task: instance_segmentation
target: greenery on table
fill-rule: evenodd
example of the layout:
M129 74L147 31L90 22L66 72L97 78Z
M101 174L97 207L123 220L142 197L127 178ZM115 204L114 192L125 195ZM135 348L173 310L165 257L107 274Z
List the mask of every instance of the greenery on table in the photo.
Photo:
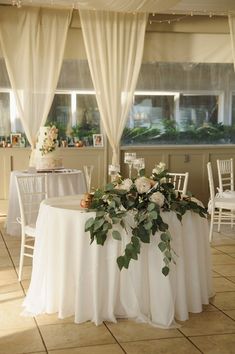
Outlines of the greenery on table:
M85 226L85 231L90 231L91 244L95 239L98 245L103 245L108 237L112 236L115 240L121 240L121 236L120 231L116 230L115 225L120 225L127 230L127 225L128 213L132 212L134 216L134 225L128 225L132 231L132 235L130 241L125 248L124 254L117 258L117 262L119 269L128 268L131 259L137 260L140 253L141 243L150 243L151 238L158 230L160 233L160 240L158 247L163 254L164 265L161 272L166 276L169 273L171 261L175 262L175 253L171 246L171 235L167 224L162 219L161 212L167 212L172 211L176 213L177 217L180 221L188 209L198 214L202 217L206 217L207 212L203 207L198 204L196 199L182 194L174 190L173 184L167 181L167 170L165 170L165 164L161 163L154 170L150 179L143 176L143 171L141 177L132 180L128 179L124 180L120 177L114 182L108 184L102 189L96 189L89 211L96 210L96 216L88 219Z

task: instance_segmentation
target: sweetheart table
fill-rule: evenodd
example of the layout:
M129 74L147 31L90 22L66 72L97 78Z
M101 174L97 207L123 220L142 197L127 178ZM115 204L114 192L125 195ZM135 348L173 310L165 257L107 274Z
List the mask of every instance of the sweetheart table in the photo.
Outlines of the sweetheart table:
M189 211L184 216L181 224L173 212L162 212L163 221L168 223L173 240L172 245L176 253L176 265L172 264L169 275L165 277L161 272L163 264L163 256L157 245L159 241L159 232L153 236L150 244L141 244L141 252L137 261L131 260L129 268L120 271L116 262L117 257L122 254L130 235L130 230L124 231L121 227L122 241L116 240L110 236L106 241L104 246L98 245L94 242L90 245L90 234L84 231L86 220L96 213L80 210L80 196L70 196L61 198L50 198L42 202L40 209L36 227L36 236L31 283L23 304L24 308L23 314L30 316L46 313L58 313L58 318L64 318L73 314L75 323L80 323L90 320L97 325L105 321L116 322L116 318L132 318L138 321L147 322L162 328L169 328L177 325L175 320L187 320L190 312L198 313L203 310L203 304L209 304L209 298L213 295L210 254L208 221Z

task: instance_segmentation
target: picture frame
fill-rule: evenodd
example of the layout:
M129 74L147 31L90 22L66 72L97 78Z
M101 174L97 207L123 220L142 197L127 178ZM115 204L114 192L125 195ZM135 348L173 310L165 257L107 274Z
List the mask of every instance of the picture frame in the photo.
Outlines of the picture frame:
M103 134L93 134L93 146L96 147L103 147L104 145Z
M12 133L10 136L11 143L12 147L20 147L21 145L21 133Z

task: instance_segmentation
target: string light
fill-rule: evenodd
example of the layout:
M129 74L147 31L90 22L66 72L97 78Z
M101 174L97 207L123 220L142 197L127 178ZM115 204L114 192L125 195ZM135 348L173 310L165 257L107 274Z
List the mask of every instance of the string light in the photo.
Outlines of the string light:
M175 17L168 17L164 19L160 19L152 18L156 14L152 14L152 16L149 20L149 24L157 23L162 24L170 24L175 22L179 22L189 17L189 16L192 17L195 15L200 16L207 16L210 18L212 18L214 16L228 16L228 13L211 13L213 12L206 13L204 9L202 12L191 11L189 14L179 15L173 13L170 15ZM158 14L161 16L163 16L163 14ZM165 15L169 16L168 14Z
M166 23L171 24L172 22L176 22L180 21L185 18L189 16L188 15L184 15L176 18L170 18L159 20L154 19L150 19L149 22L150 24L155 23Z

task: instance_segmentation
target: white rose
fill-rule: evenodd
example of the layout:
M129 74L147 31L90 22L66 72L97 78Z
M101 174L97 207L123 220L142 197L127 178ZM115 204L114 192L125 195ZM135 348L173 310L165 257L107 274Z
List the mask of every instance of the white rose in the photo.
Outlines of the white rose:
M145 177L140 177L136 179L135 183L138 193L142 194L143 193L147 193L151 187L151 183L150 183L149 179L148 179Z
M157 174L158 174L162 172L166 169L166 164L164 162L160 162L160 163L156 165L156 166L152 171L153 175L154 173Z
M117 185L116 188L118 189L130 191L130 189L133 184L132 180L128 178L124 180L123 179L122 183Z
M164 195L160 192L156 192L152 194L149 199L150 199L150 201L155 203L159 205L161 207L163 206L165 199Z

